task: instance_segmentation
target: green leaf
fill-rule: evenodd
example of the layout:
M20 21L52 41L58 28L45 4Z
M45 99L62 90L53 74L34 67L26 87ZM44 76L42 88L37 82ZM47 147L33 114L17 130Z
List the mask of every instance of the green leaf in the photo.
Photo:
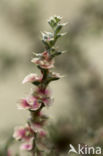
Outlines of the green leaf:
M55 16L57 15L50 17L50 20L49 18L48 22L52 28L55 28L60 21L61 21L62 17L60 16Z
M57 25L52 16L48 21L49 25L53 28Z
M66 23L62 23L64 24L58 24L55 31L55 36L60 32L64 25L65 27Z
M66 51L58 51L56 50L51 52L51 57L54 58L54 57L62 54Z
M43 44L45 45L46 49L49 49L50 47L48 43L49 42L47 42L44 40L42 40Z
M56 21L56 23L60 22L62 18L61 16L54 16L54 17Z

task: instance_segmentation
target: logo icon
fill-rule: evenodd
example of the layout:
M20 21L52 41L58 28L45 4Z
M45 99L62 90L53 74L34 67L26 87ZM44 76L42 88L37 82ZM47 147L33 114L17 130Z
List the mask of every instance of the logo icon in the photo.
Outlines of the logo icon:
M99 147L90 147L92 146L89 147L88 145L84 145L78 144L77 151L75 148L72 144L68 145L70 146L70 150L69 150L68 154L73 152L74 153L82 155L80 154L84 155L87 154L91 155L92 154L100 155L102 152L102 151L101 147L97 146Z
M68 153L75 152L73 153L78 153L72 144L70 144L70 149Z

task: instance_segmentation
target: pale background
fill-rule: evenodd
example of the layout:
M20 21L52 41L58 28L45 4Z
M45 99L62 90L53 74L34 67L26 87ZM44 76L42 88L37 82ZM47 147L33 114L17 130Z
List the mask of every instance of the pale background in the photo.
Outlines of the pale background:
M63 21L68 22L68 26L79 16L82 9L89 1L87 0L51 0L53 1L47 0L37 0L34 4L38 11L38 13L34 12L34 16L36 16L37 23L35 23L37 31L36 39L34 35L34 41L27 31L28 30L23 29L22 24L21 25L23 18L19 19L19 14L21 14L22 7L28 5L28 0L0 0L0 134L8 129L12 128L16 125L20 125L26 121L28 114L27 112L17 110L16 106L20 98L27 95L30 91L31 85L22 85L22 81L24 77L31 72L37 72L37 70L31 66L30 60L32 55L32 51L36 51L35 50L36 43L40 43L40 33L38 32L45 30L49 30L49 26L47 24L47 20L49 16L56 15L60 15L64 17ZM51 108L46 111L49 112L52 119L55 120L55 116L62 117L65 113L69 114L71 106L71 101L72 91L68 89L69 83L67 80L68 75L61 70L60 72L66 76L63 79L51 85L52 91L55 98L55 102ZM79 44L81 44L82 50L83 55L88 59L91 65L100 75L101 81L103 76L103 40L103 33L100 33L96 38L91 35L91 37L86 36L85 38L81 37ZM12 60L14 62L9 65L8 61ZM9 58L7 60L6 56ZM66 61L67 65L68 67L68 63ZM5 62L7 61L7 65ZM20 25L16 24L19 23Z

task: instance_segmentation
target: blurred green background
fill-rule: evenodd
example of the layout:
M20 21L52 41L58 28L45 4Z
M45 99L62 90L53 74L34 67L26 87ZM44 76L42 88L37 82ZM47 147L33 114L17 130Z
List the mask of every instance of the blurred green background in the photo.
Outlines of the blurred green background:
M77 138L80 138L79 133L80 132L84 134L81 138L82 142L86 138L85 134L95 135L94 134L102 129L103 121L103 51L103 6L103 2L100 0L71 0L73 1L67 0L54 0L50 1L46 0L45 1L35 0L0 0L0 94L0 137L3 139L10 129L12 131L14 126L23 124L26 120L28 116L28 112L17 110L16 105L21 97L25 96L30 93L30 89L33 85L22 85L22 81L24 77L28 74L32 72L39 72L32 63L30 63L31 58L33 57L32 52L42 52L44 48L40 40L42 35L39 33L45 30L49 31L50 29L47 23L47 19L51 16L56 14L57 15L63 16L63 21L69 22L64 31L67 31L67 35L61 39L58 43L57 47L67 51L64 55L57 58L56 69L54 70L59 72L66 77L56 82L51 85L53 97L55 98L54 104L48 109L46 111L51 117L51 121L56 122L59 120L67 120L66 124L71 123L77 130Z

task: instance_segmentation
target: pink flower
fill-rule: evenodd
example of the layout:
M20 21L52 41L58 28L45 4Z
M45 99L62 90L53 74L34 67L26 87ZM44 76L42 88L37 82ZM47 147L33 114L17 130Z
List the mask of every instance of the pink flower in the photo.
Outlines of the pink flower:
M42 126L44 126L37 122L35 123L31 123L31 128L32 126L33 131L38 132L39 132L44 129L43 128Z
M20 103L18 107L20 109L34 110L34 111L38 110L41 106L41 103L39 102L38 101L35 97L31 96L29 97L25 99L26 98L21 99Z
M48 89L43 90L41 89L37 89L34 93L35 98L42 101L44 104L44 105L49 106L51 102L50 94L50 90Z
M27 103L27 99L21 99L20 104L18 107L20 109L30 109L30 106L28 102Z
M43 123L31 123L31 126L33 130L34 131L38 133L39 137L45 137L47 133L43 128Z
M30 82L41 81L42 78L37 75L38 74L32 73L28 75L24 78L24 79L22 83L24 84L25 83Z
M50 106L53 101L54 101L53 98L51 98L47 97L49 98L44 98L43 101L45 106Z
M42 130L39 132L39 136L41 137L45 137L47 135L46 131Z
M44 51L46 52L43 52L42 56L38 58L34 58L30 61L34 63L35 63L35 64L40 66L40 67L45 69L49 69L54 67L54 61L50 59L50 57L48 53L49 52Z
M54 65L53 61L42 60L38 58L34 58L33 60L32 58L32 62L36 64L37 66L38 64L41 68L48 69L55 67L54 66Z
M30 126L29 128L29 125L24 126L26 127L22 127L16 128L14 133L13 136L16 140L21 140L28 141L34 136L34 132L31 128Z
M31 151L33 147L33 138L31 138L31 140L22 144L20 148L22 150L24 150Z
M46 51L45 50L42 54L42 57L46 60L50 60L50 56L48 52Z

